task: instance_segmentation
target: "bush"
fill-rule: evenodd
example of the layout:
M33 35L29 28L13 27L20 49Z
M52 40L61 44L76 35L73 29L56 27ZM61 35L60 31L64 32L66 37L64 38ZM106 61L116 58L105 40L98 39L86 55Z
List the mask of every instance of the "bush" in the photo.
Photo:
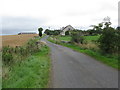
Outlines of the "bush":
M111 27L107 28L104 28L103 32L98 41L99 42L99 46L103 53L107 53L111 54L117 51L116 48L117 50L117 40L116 42L117 38L117 37L115 29Z
M120 59L120 30L117 30L117 35L116 39L117 47L117 52L119 56L119 61Z
M37 41L33 39L32 39L27 43L26 48L26 50L29 51L27 52L31 54L39 50Z
M76 43L78 43L83 44L84 40L84 39L81 34L80 32L72 32L71 35L71 42Z
M44 33L48 35L60 35L61 31L62 30L53 30L55 31L46 29Z
M12 61L13 63L13 54L12 56L13 52L13 48L9 47L10 46L5 46L4 48L3 46L2 55L2 60L5 65L7 65L8 64L9 65Z
M8 65L9 65L15 61L13 60L17 61L18 60L22 60L22 59L27 57L27 56L36 52L40 51L40 47L39 46L41 45L38 45L37 40L38 39L32 39L24 46L17 46L14 48L7 46L3 47L2 52L2 56L3 64Z
M10 53L3 53L2 56L3 63L6 65L8 65L13 62L13 55Z

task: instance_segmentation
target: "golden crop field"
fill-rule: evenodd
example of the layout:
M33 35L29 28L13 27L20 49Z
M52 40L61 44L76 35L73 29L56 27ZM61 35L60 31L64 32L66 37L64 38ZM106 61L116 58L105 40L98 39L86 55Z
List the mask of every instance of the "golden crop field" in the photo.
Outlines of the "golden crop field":
M21 35L12 35L0 36L1 39L2 37L2 46L9 46L7 45L14 47L24 45L26 43L27 43L28 40L35 36L38 36L38 34L25 34ZM2 48L1 46L0 48Z

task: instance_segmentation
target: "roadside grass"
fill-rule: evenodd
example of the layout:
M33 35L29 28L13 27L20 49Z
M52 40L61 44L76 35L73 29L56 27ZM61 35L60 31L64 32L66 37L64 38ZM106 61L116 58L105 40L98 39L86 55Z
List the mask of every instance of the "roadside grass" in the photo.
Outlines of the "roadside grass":
M103 55L98 52L93 51L88 49L83 49L76 45L70 44L61 44L72 49L76 51L84 53L96 59L97 60L102 62L114 68L118 69L118 62L117 58L113 57L107 57ZM119 69L120 69L120 68L119 67Z
M50 51L48 47L47 46L43 46L41 50L39 52L35 53L31 56L27 58L20 63L16 64L12 67L12 69L9 74L9 75L5 80L4 78L2 87L5 88L47 88L48 86L49 79L50 65L49 51Z
M2 89L2 52L0 50L0 90Z
M78 52L80 52L88 55L103 63L114 68L119 69L120 69L120 67L118 67L118 61L117 57L112 56L108 55L109 56L104 55L103 56L100 52L88 49L84 49L77 45L70 43L65 43L57 42L53 40L50 38L48 38L49 41L53 43L59 44L72 49ZM92 39L88 39L91 40L92 40ZM93 36L91 37L93 38ZM90 38L89 36L88 38ZM86 37L87 37L87 36L86 35ZM95 37L94 36L94 38L95 38Z

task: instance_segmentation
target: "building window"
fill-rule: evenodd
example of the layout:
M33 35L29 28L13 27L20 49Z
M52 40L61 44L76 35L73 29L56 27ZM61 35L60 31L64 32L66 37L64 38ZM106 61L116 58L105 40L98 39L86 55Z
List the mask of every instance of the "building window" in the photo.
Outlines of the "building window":
M68 30L71 30L69 27Z

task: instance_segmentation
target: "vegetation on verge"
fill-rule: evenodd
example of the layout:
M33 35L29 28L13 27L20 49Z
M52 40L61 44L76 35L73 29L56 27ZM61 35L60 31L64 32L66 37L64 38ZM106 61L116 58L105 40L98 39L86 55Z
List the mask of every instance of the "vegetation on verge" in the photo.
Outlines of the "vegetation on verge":
M5 88L44 88L48 87L49 78L50 66L49 49L44 43L40 42L37 41L41 39L39 37L35 37L37 38L32 39L24 46L14 48L10 47L3 47L2 54L3 52L2 58L3 56L3 73L2 77L3 79L3 83L2 87Z
M86 44L82 44L81 46L81 44L69 43L63 43L62 44L61 39L63 40L67 40L65 38L69 39L68 38L68 36L62 36L64 37L60 36L56 37L52 36L53 37L49 37L48 39L50 42L62 45L72 49L76 51L84 53L90 56L95 58L95 59L100 61L114 68L118 69L119 68L120 69L118 66L118 57L114 55L106 54L102 54L99 50L99 48L95 45L95 41L96 37L97 37L98 40L100 36L89 36L84 36L86 42L87 40L87 43Z
M28 56L33 54L34 53L39 51L40 49L40 44L39 46L36 42L39 40L37 39L33 39L29 40L29 42L24 46L16 46L15 48L8 46L4 46L2 49L2 57L3 65L6 65L4 66L8 65L9 66L17 62L17 60L20 61Z
M0 90L2 89L2 53L0 51Z

